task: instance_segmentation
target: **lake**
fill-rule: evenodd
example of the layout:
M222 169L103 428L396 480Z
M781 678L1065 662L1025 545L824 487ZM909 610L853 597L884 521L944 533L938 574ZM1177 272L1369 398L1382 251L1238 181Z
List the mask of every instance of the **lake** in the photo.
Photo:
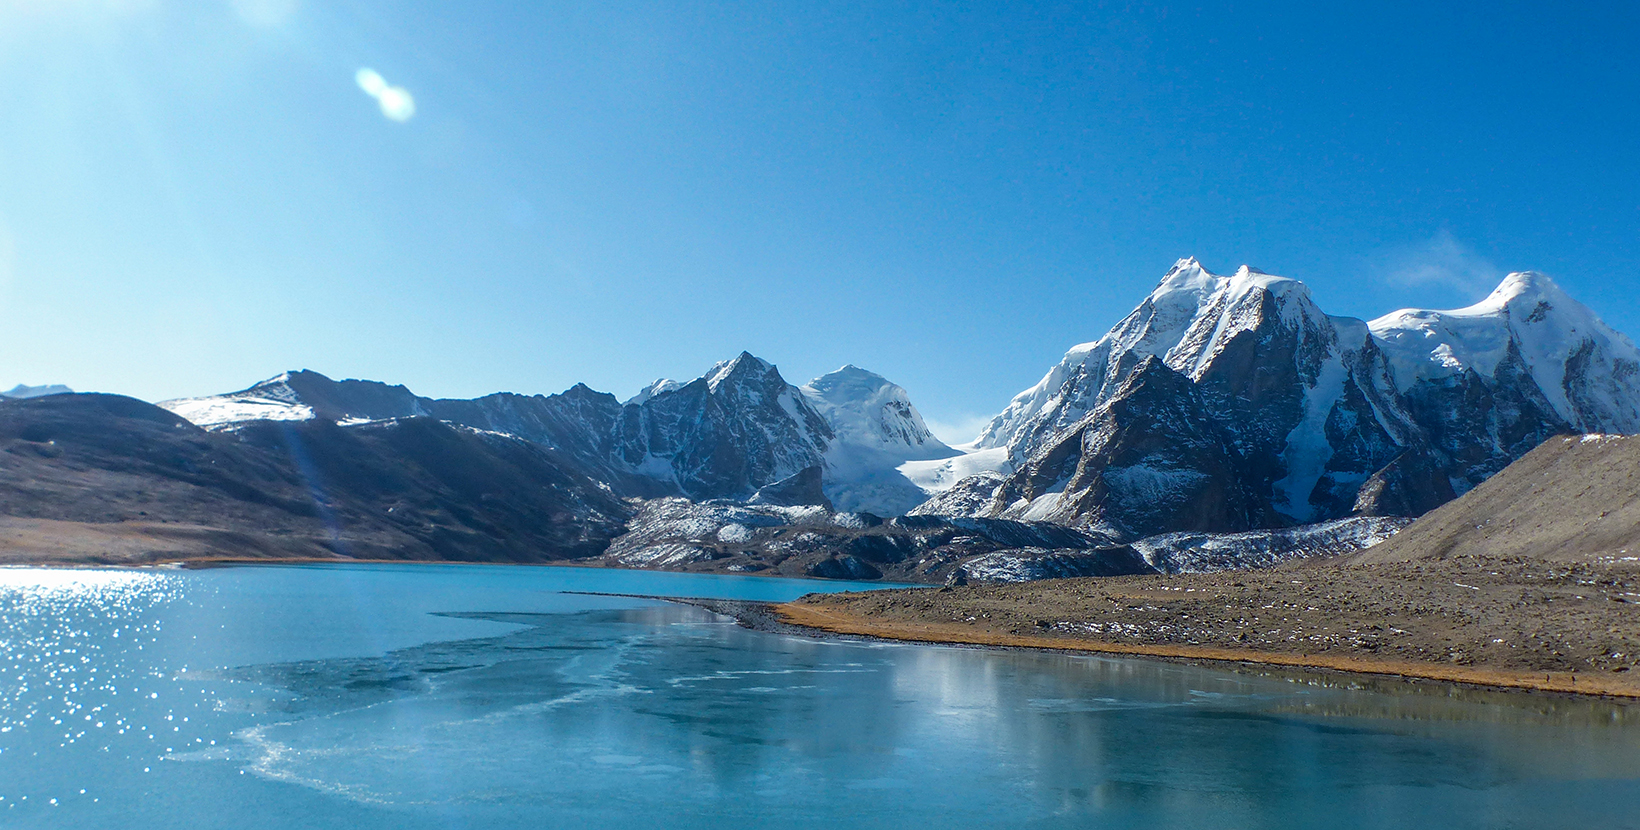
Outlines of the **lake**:
M806 639L754 632L693 606L567 591L782 600L813 591L882 587L847 583L566 568L441 565L324 565L177 571L0 569L0 827L183 828L878 828L1640 827L1640 709L1615 703L1346 676L1217 669L1137 659Z

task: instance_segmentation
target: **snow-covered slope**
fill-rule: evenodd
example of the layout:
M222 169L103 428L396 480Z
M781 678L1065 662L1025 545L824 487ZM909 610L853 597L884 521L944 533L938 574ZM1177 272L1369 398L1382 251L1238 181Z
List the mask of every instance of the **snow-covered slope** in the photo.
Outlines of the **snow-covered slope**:
M1222 514L1190 514L1219 530L1249 529L1237 523L1275 520L1243 495L1257 493L1288 521L1308 521L1348 512L1363 481L1398 454L1412 425L1396 400L1387 365L1362 321L1328 316L1317 307L1304 284L1244 266L1231 276L1214 275L1193 259L1183 259L1170 270L1150 296L1100 340L1074 347L1037 385L1022 393L988 425L976 445L1007 452L1014 483L1004 500L1000 490L985 514L1100 523L1110 520L1132 532L1154 531L1184 517L1165 504L1198 505L1204 485L1221 497ZM1147 403L1105 411L1146 361L1155 362L1154 383L1162 383L1161 367L1181 380L1164 384L1179 395L1145 395ZM1139 451L1165 429L1181 429L1153 450ZM1120 476L1102 469L1116 458L1129 459ZM1160 513L1140 522L1120 518L1133 511ZM977 493L941 496L942 501L976 501ZM1215 471L1236 475L1238 482L1219 481ZM964 487L988 486L995 476Z
M915 511L1048 519L1132 534L1204 524L1218 531L1332 520L1352 513L1418 515L1467 490L1555 433L1569 431L1640 432L1640 351L1539 273L1512 273L1484 302L1456 311L1402 310L1370 323L1324 314L1303 284L1244 266L1231 276L1214 275L1193 258L1178 261L1144 302L1101 339L1076 346L1038 384L1020 394L987 427L975 444L986 455L953 484L961 459L907 470L934 497ZM1144 395L1144 405L1113 405L1145 362L1156 361L1186 382L1174 395ZM1238 493L1265 500L1269 512L1226 498ZM1245 505L1228 513L1200 512L1210 504ZM1151 386L1164 381L1153 367Z
M234 393L159 402L159 406L207 429L231 427L236 424L259 420L306 420L319 417L338 422L353 423L428 414L420 399L403 386L392 386L372 381L350 380L336 381L311 370L284 373Z
M871 372L849 364L800 387L805 399L826 419L834 434L825 451L826 494L840 509L896 516L926 500L926 492L898 469L907 462L929 462L961 455L932 435L904 389Z
M1352 517L1312 525L1226 534L1179 532L1149 537L1130 544L1149 564L1164 573L1199 573L1274 566L1295 559L1345 555L1363 550L1387 540L1411 523L1411 519L1396 517Z
M901 461L951 457L958 453L932 435L904 389L881 376L850 364L813 380L801 387L803 395L830 422L838 444L880 450L895 456Z
M62 384L52 384L37 386L31 386L20 384L0 393L0 398L23 399L62 394L72 394L73 390Z
M1403 309L1372 321L1369 325L1392 362L1398 387L1405 394L1422 385L1441 386L1468 372L1500 383L1500 372L1520 371L1519 382L1530 378L1559 421L1580 432L1640 433L1640 352L1627 337L1615 331L1546 276L1535 272L1510 273L1488 297L1471 307L1444 311Z

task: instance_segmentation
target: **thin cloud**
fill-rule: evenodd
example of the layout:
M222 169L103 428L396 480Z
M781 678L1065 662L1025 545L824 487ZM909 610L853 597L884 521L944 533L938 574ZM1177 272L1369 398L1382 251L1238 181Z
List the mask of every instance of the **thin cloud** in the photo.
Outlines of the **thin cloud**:
M1443 230L1426 243L1405 249L1392 256L1388 276L1390 283L1407 287L1435 287L1448 289L1467 294L1484 293L1494 287L1504 274L1504 270L1459 241L1449 231Z

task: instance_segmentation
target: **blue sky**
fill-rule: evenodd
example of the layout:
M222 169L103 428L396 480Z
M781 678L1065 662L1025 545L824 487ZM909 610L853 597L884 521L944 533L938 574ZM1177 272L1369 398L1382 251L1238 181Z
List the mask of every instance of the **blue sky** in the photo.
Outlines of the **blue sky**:
M1639 5L1617 4L1298 3L1150 4L514 3L356 3L345 0L0 0L0 384L54 382L154 399L234 390L288 368L403 383L427 396L559 391L578 381L626 397L657 376L689 378L745 348L776 363L796 383L851 361L904 384L926 416L955 440L1035 380L1072 344L1096 338L1140 300L1177 257L1195 255L1217 272L1245 263L1306 281L1329 312L1370 317L1404 306L1456 307L1480 299L1507 270L1545 270L1617 328L1640 335L1640 112ZM367 67L414 100L408 120L391 120L355 79Z

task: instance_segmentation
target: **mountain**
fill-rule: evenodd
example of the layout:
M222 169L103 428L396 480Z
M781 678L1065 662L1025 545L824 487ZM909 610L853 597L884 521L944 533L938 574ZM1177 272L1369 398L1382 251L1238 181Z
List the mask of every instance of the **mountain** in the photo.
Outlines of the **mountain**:
M37 386L29 386L20 384L10 389L0 393L0 398L21 399L63 394L72 394L72 390L67 386L56 384Z
M942 458L958 454L933 435L903 389L877 374L850 364L811 381L799 389L805 397L828 421L839 443L880 450L902 460Z
M338 422L380 420L429 414L419 399L404 387L359 380L334 381L316 371L287 372L243 390L222 395L164 401L158 405L203 428L217 428L258 420L288 421L318 418Z
M1270 525L1276 521L1266 490L1229 432L1211 414L1198 386L1154 357L1146 357L1097 410L1057 435L998 488L985 515L1025 520L1052 521L1108 533L1120 539L1134 539L1170 531L1228 532Z
M720 498L746 500L761 489L816 467L822 471L823 494L844 508L898 514L927 497L894 469L906 460L957 454L933 437L901 387L851 365L800 388L787 383L774 366L745 352L687 383L661 379L625 403L580 384L560 394L546 396L499 393L475 399L433 399L415 395L404 387L359 380L336 381L312 371L288 372L236 393L161 402L161 406L209 429L236 430L253 421L322 419L345 424L424 415L451 423L516 436L557 450L578 473L606 482L620 495L648 498L679 495L698 500ZM807 490L787 488L785 498Z
M973 444L991 469L955 482L917 479L947 487L913 512L1043 518L1114 532L1129 539L1150 533L1190 530L1237 531L1329 520L1349 515L1418 515L1468 490L1551 435L1580 430L1640 431L1640 353L1540 273L1511 274L1485 302L1453 312L1405 310L1371 322L1326 315L1302 283L1244 267L1231 276L1214 275L1192 258L1172 267L1151 295L1101 339L1074 347L1037 385L1018 395Z
M329 420L258 421L233 431L206 431L159 407L122 396L73 394L0 402L0 516L11 533L0 539L0 554L31 547L33 558L94 562L149 561L158 558L339 557L438 560L533 562L598 555L622 530L631 509L607 489L567 468L557 453L530 442L417 417L342 427Z
M1482 482L1553 435L1564 433L1640 433L1640 353L1629 339L1610 328L1541 273L1511 273L1485 300L1467 308L1449 311L1401 310L1373 321L1368 325L1392 363L1398 391L1432 445L1448 459L1454 489L1460 493Z
M834 434L824 453L827 497L840 509L898 516L926 500L927 493L898 470L906 462L949 458L961 454L933 436L903 388L874 373L850 364L806 383L800 390L810 405L826 419Z

